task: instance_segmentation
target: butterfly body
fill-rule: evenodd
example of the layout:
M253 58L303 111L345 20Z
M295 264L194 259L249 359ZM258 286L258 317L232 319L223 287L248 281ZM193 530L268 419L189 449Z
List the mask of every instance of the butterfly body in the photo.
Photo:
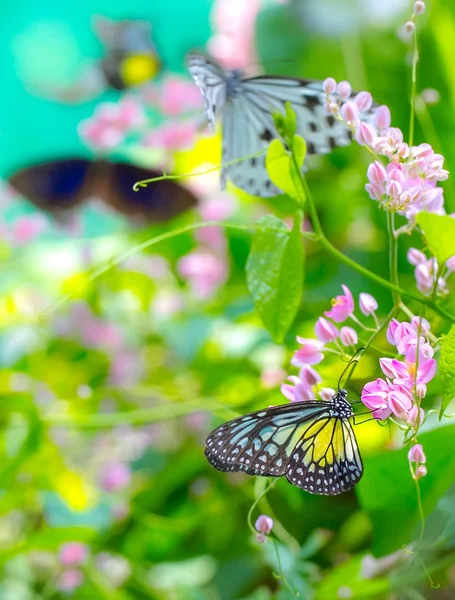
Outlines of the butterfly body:
M260 154L277 135L272 112L283 112L288 101L296 115L296 133L306 140L308 154L323 154L331 152L334 148L351 144L353 134L347 125L325 111L326 95L322 86L322 82L296 78L275 76L263 76L248 78L239 70L227 72L203 55L191 54L187 60L189 70L199 88L204 99L206 114L209 125L213 130L217 116L221 116L223 143L223 163L238 162L223 168L221 178L223 188L229 178L236 186L253 195L263 197L270 197L284 193L270 181L265 164L265 152ZM373 116L373 110L361 116L366 120ZM251 157L242 161L242 157Z
M210 464L218 470L226 472L239 471L254 475L279 477L285 475L289 482L313 494L322 495L335 495L352 489L362 476L363 466L355 437L349 419L354 415L345 390L340 389L330 402L300 402L268 408L233 420L215 429L207 438L205 454Z

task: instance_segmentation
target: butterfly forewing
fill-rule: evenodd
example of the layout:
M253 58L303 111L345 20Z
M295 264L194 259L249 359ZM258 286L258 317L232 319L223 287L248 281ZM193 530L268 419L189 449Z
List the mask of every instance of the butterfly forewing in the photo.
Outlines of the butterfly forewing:
M189 71L200 90L204 100L206 115L210 126L213 130L215 126L216 117L226 101L227 87L227 80L224 71L216 64L205 57L197 54L190 54L187 58L187 64Z
M241 471L251 474L273 476L279 476L284 474L293 449L305 433L305 431L314 418L328 413L330 403L322 402L304 402L306 403L291 404L265 409L228 422L214 430L207 439L206 445L206 455L212 466L222 471Z
M293 484L311 493L319 495L336 495L352 489L361 478L363 471L363 467L354 433L348 420L343 418L319 418L308 429L294 450L286 468L286 478Z
M363 468L355 436L349 420L353 413L346 399L346 393L342 390L329 402L301 402L269 408L233 420L218 427L207 438L205 454L210 464L220 471L242 471L252 475L271 476L286 476L289 482L313 494L326 495L336 495L352 489L362 476Z

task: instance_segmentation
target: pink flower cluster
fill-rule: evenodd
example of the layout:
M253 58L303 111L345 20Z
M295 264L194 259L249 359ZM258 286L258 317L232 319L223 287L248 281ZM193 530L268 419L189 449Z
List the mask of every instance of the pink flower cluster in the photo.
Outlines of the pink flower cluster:
M322 379L315 369L310 366L321 362L324 357L324 352L330 352L340 355L345 355L345 348L354 349L358 341L358 334L354 328L344 325L339 329L334 323L343 323L350 318L354 322L361 327L365 327L354 314L355 306L354 299L348 286L342 285L343 294L332 299L332 308L324 313L326 317L320 317L316 322L314 330L316 338L303 338L298 335L297 340L301 346L294 354L290 364L300 367L299 375L287 377L290 383L283 383L280 389L286 398L291 401L314 400L317 393L324 400L329 401L336 392L331 388L319 388ZM359 307L364 316L371 317L377 323L375 312L378 306L377 302L371 294L361 293L359 297Z
M366 186L367 191L372 199L379 201L382 206L404 216L412 222L418 212L423 211L445 215L443 189L437 186L438 182L446 180L449 172L443 168L444 160L443 156L435 153L430 145L425 143L410 147L403 140L403 133L397 128L388 128L381 132L380 136L372 136L369 146L379 155L388 158L389 162L386 167L378 159L370 165L367 172L369 182Z
M408 453L408 458L410 465L411 473L414 479L418 480L419 479L427 474L427 469L424 463L426 463L426 457L421 444L416 444L411 447Z
M83 140L90 146L97 150L102 151L110 150L118 146L125 141L127 136L144 126L146 122L146 118L144 110L139 101L131 97L126 97L118 103L104 103L98 106L93 116L89 119L82 121L79 125L79 133Z
M415 430L423 423L424 413L415 400L420 400L425 397L427 390L427 384L432 380L436 373L436 362L433 357L434 350L429 340L430 325L424 318L413 317L410 322L398 322L395 318L390 322L387 332L387 341L396 347L397 353L402 356L404 360L400 360L393 358L381 358L379 362L386 379L380 378L365 385L362 391L362 401L372 412L374 417L378 419L385 419L392 415L402 420Z
M446 295L449 291L447 285L446 277L455 271L455 256L448 259L443 269L440 269L437 259L434 257L427 258L426 254L415 248L410 248L407 254L408 262L415 267L414 273L419 291L425 295L429 295L433 293L433 289L440 296Z
M415 146L410 146L403 141L403 134L400 129L392 127L390 110L384 105L374 108L371 95L364 91L353 97L350 84L345 81L338 83L331 77L323 82L323 88L327 95L326 111L347 124L350 128L359 144L368 147L377 158L369 167L367 172L368 182L366 189L371 199L378 201L382 207L405 216L413 225L416 213L423 211L445 215L443 191L436 183L446 180L449 174L443 167L445 157L434 152L431 146L425 143ZM385 157L388 162L385 166L379 157Z

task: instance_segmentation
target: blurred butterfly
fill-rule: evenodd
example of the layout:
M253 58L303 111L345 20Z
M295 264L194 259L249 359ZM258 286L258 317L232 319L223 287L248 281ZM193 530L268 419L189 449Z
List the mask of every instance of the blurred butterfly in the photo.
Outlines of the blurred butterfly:
M20 194L39 208L51 213L57 218L63 216L65 212L92 198L100 199L111 207L133 219L148 222L161 222L166 221L196 205L197 199L189 190L170 180L164 180L155 182L146 188L140 188L137 192L133 191L134 184L140 180L153 178L162 174L151 170L120 162L112 162L104 160L94 161L82 158L67 158L43 162L20 170L8 178L8 183Z
M93 30L104 46L105 54L101 60L91 62L81 70L79 77L69 85L58 85L44 81L33 81L32 88L39 94L50 99L68 104L76 104L92 100L110 88L121 91L145 84L154 78L161 69L161 61L151 35L152 26L150 22L138 20L127 20L115 21L97 14L93 19Z
M204 99L206 114L209 125L214 129L216 117L221 114L223 143L222 157L223 163L260 153L276 135L272 112L284 112L285 104L288 100L297 117L297 133L306 140L308 154L326 154L336 147L348 145L352 139L352 134L348 127L325 112L324 105L326 98L321 82L288 77L268 76L245 78L240 70L226 71L203 55L191 54L187 58L188 68ZM222 169L221 184L224 189L228 177L238 187L255 196L268 197L284 193L270 181L265 165L265 154L229 166Z
M207 438L205 454L210 464L221 472L242 471L252 475L279 477L285 475L290 483L316 495L336 495L352 489L363 475L363 466L354 432L349 420L354 414L344 389L339 389L330 402L320 401L303 401L264 409L230 421L215 429Z

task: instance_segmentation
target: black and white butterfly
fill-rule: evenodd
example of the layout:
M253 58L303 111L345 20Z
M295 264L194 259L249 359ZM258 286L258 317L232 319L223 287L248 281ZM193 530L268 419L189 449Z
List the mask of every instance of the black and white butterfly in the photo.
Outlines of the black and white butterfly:
M266 76L245 78L241 70L226 71L204 55L190 54L187 58L188 68L200 90L204 99L206 114L209 125L214 128L217 116L221 116L222 123L223 153L222 159L224 163L259 153L277 136L272 112L284 112L286 102L290 102L297 119L297 134L305 138L308 154L324 154L339 146L349 145L353 135L347 126L325 111L326 95L322 88L322 82L288 77ZM257 157L248 159L222 168L221 183L223 189L228 178L238 187L254 196L269 197L283 193L270 181L265 165L265 153Z
M271 407L237 418L218 427L207 437L205 454L210 464L218 470L226 472L239 471L254 475L279 477L285 475L290 483L316 495L337 495L353 488L363 475L363 466L354 432L349 420L354 414L344 389L339 389L331 401L305 401Z

